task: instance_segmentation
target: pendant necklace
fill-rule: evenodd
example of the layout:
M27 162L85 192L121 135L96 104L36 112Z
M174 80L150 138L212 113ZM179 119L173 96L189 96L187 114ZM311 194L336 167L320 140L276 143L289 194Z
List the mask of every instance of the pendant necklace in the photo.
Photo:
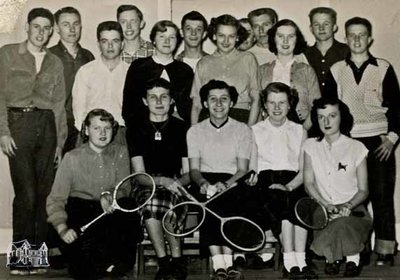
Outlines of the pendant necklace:
M163 140L162 139L162 134L161 132L167 124L169 120L170 119L167 119L164 124L163 123L159 129L157 129L157 128L153 122L151 120L150 122L155 131L154 136L154 140L159 141Z

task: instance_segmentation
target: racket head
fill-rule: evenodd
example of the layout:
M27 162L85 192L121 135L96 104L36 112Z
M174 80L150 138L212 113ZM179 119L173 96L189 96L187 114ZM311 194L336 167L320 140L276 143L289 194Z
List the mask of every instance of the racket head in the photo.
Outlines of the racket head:
M319 203L313 199L308 197L304 197L297 201L295 208L295 214L298 220L305 226L311 229L317 230L325 228L328 223L329 219L328 218L328 214L324 206Z
M182 202L176 205L172 208L167 211L163 217L162 221L162 225L165 231L169 234L176 237L182 237L187 236L198 230L204 221L205 217L205 211L204 206L200 203L193 201L185 201L187 202ZM176 220L181 215L185 215L186 217L184 225L182 226L177 225Z
M133 212L137 211L146 205L152 198L155 192L156 186L154 179L148 174L143 172L138 172L131 174L121 180L115 188L113 194L113 200L112 207L117 210L125 212Z
M246 218L238 216L233 216L235 217L222 218L221 225L221 232L226 241L232 245L232 246L240 251L248 252L252 252L256 251L260 249L264 246L265 240L265 234L263 230L254 222Z

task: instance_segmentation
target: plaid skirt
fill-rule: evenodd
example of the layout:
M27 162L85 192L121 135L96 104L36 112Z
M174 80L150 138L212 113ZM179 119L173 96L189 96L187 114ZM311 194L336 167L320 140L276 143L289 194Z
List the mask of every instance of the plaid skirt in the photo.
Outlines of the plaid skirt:
M144 220L152 218L162 221L163 218L167 211L172 208L176 205L186 200L186 199L171 192L168 189L161 185L157 185L154 195L150 201L141 209L141 214ZM185 223L186 215L187 211L181 211L179 216L176 216L176 227L181 231ZM138 192L139 201L144 199L148 197L150 190L146 189L143 189Z

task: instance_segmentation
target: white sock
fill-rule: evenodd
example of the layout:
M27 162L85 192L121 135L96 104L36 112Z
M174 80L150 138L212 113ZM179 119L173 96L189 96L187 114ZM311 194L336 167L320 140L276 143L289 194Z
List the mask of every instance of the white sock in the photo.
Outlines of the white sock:
M223 258L225 262L226 269L232 266L233 264L233 256L229 254L223 254Z
M305 267L307 266L305 259L306 260L305 252L294 252L295 257L297 265L300 269L301 270Z
M234 253L233 258L235 260L239 257L243 257L241 258L246 259L245 254L241 253Z
M274 254L272 253L263 253L259 255L262 259L265 263L266 262L273 258Z
M212 256L213 265L213 269L216 271L216 270L221 268L226 269L224 258L225 257L221 254L216 255Z
M350 261L354 262L358 267L360 260L360 254L354 254L356 255L346 256L346 262L350 262Z
M297 265L296 260L296 258L294 252L284 252L283 254L283 258L284 266L288 272L291 268Z

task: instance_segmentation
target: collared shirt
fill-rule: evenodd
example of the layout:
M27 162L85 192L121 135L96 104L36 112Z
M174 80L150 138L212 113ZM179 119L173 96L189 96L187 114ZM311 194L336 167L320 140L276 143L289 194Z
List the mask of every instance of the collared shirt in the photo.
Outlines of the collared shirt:
M397 77L391 64L387 61L383 59L373 57L370 53L368 59L358 68L352 60L349 53L346 59L338 62L332 66L327 78L326 91L333 95L337 95L341 99L349 106L350 110L354 117L355 124L352 131L352 137L369 137L392 132L399 136L400 134L400 89Z
M48 49L53 53L58 56L61 60L63 64L64 68L64 75L66 94L66 99L65 106L67 117L68 126L70 127L74 125L74 119L72 109L72 89L76 73L81 66L95 59L93 55L89 50L82 48L78 43L78 50L77 54L75 58L71 55L61 41L59 41L58 44Z
M267 170L282 170L299 171L299 160L302 143L306 136L306 132L300 124L297 124L287 119L284 124L278 127L272 125L268 117L267 119L252 126L253 131L258 153L258 171Z
M185 51L182 51L180 54L176 55L175 59L179 61L185 62L187 64L195 71L198 61L203 57L209 54L207 53L202 50L201 49L200 56L201 57L195 58L189 58L185 57Z
M65 87L62 63L59 58L44 48L46 52L40 71L36 73L35 58L27 49L27 41L17 44L12 44L4 46L0 49L0 136L11 134L8 126L7 107L36 107L40 109L48 109L53 111L55 118L55 122L57 133L57 147L63 147L67 135L67 131L65 107Z
M319 141L315 138L307 139L304 144L304 152L310 156L315 179L316 186L321 196L326 200L332 204L339 204L347 202L358 192L357 169L359 165L366 157L368 153L368 149L360 142L342 134L334 143L330 144L324 139Z
M119 64L111 71L109 69L104 63L101 57L81 67L77 72L72 92L73 100L73 111L75 119L75 127L80 130L84 119L89 111L96 108L101 108L106 110L111 113L121 126L125 125L121 114L122 112L122 103L125 80L129 65L121 60Z
M194 103L200 108L201 104L199 93L201 87L211 80L213 79L225 81L229 85L235 87L239 94L235 108L250 110L251 95L260 92L260 87L258 79L258 65L254 55L248 52L242 52L235 49L230 54L224 55L219 54L216 50L212 55L204 56L198 63L196 69L191 92L191 97Z
M48 221L56 226L67 221L67 214L65 210L65 206L69 197L74 197L91 200L99 200L102 192L107 191L112 191L118 182L130 174L128 153L126 147L115 143L108 146L100 153L95 152L90 148L88 142L80 147L68 152L63 159L58 169L52 189L47 199L47 207Z
M140 46L138 50L134 53L133 54L128 52L124 50L122 50L121 55L121 59L125 62L129 64L130 64L135 60L139 58L143 58L148 57L153 55L155 51L155 49L154 45L150 42L146 41L141 38L140 39Z
M237 172L237 158L250 159L251 153L254 146L254 139L251 129L245 124L228 117L228 121L221 127L217 128L211 124L210 119L209 118L199 123L192 126L189 130L187 134L188 158L200 158L200 172L224 173L233 174Z
M335 63L345 58L349 52L349 48L346 44L333 40L333 44L327 51L325 55L322 54L315 44L313 46L309 47L304 51L304 55L305 55L309 63L314 69L316 73L320 87L321 91L324 92L325 82L327 76L329 72L330 67Z

